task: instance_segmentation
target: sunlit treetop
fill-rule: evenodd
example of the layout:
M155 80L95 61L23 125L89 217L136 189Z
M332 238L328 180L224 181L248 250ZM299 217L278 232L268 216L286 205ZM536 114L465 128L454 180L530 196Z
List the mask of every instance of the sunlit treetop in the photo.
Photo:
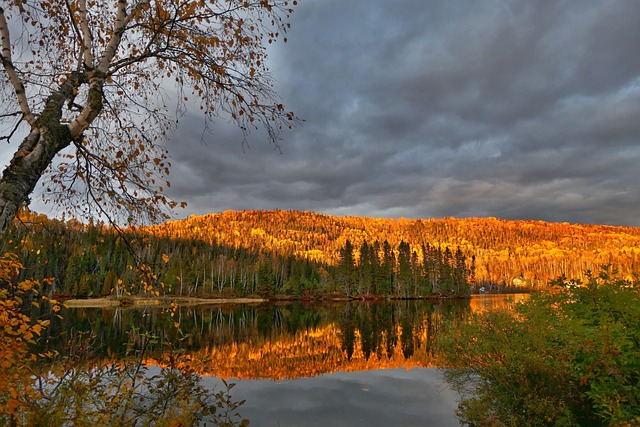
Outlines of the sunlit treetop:
M136 222L166 218L166 209L177 205L162 194L170 184L167 178L171 166L166 149L161 144L189 106L198 106L208 121L218 115L236 123L245 135L253 129L265 128L271 142L277 144L279 131L297 123L297 118L280 103L266 64L267 46L278 39L286 41L287 21L297 1L229 1L119 0L115 1L67 0L38 1L12 0L0 9L0 33L2 43L0 105L1 139L10 140L26 129L28 133L11 163L42 155L34 146L49 141L43 151L50 149L60 160L45 162L50 179L43 181L45 199L67 208L82 206L83 215L108 214L117 221Z

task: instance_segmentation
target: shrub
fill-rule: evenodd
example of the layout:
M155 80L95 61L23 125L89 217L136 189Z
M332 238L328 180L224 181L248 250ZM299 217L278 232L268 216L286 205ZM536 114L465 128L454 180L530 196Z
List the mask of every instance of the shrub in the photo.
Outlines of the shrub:
M440 355L447 366L446 379L462 396L457 412L461 421L474 425L640 425L640 282L614 278L607 267L597 276L587 274L587 282L556 280L552 291L532 295L530 299L517 305L514 310L498 310L475 314L461 325L452 325L440 338L438 344Z

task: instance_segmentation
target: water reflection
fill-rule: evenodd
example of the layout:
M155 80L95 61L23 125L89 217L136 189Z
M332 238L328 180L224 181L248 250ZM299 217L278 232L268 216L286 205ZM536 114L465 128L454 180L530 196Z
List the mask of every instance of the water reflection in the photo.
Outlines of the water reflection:
M530 294L524 293L518 294L486 294L472 295L470 302L470 307L473 312L477 312L505 308L512 308L515 304L527 300L530 296Z
M158 363L164 351L179 349L183 352L179 367L192 369L201 374L248 379L267 378L273 379L298 378L339 371L356 371L387 368L429 367L434 365L432 344L444 321L463 318L471 311L469 301L442 301L437 303L415 300L411 301L399 301L304 305L299 303L222 306L179 307L172 316L155 307L140 309L70 309L48 330L52 337L58 336L63 338L49 340L48 345L64 353L62 343L79 335L92 333L97 350L96 357L112 357L122 353L130 345L140 343L144 332L157 338L148 353L147 363Z
M54 318L41 345L65 355L86 351L86 361L95 367L87 372L97 372L95 366L109 366L119 375L129 369L122 355L127 354L145 362L137 367L151 371L193 375L186 386L180 385L191 396L190 387L205 386L196 390L220 390L221 379L229 379L238 386L233 390L233 400L223 397L224 404L237 409L234 402L247 399L240 411L254 425L457 425L454 413L457 395L447 388L438 373L432 344L446 321L461 320L474 311L509 305L503 296L486 295L467 301L399 301L320 304L284 304L232 305L178 307L173 312L157 307L119 309L71 309L64 312L62 318ZM141 393L147 403L149 375L138 376L143 392L133 389L131 393ZM170 384L162 374L158 377L165 386ZM110 395L100 401L108 401L117 395ZM150 405L146 403L141 407L145 411Z
M454 414L457 404L458 395L443 382L440 371L435 368L414 368L409 370L403 369L388 369L359 372L337 372L316 377L291 380L239 380L233 391L235 399L246 401L241 410L243 416L251 421L251 426L261 427L298 426L312 427L341 426L366 426L370 427L411 426L454 427L460 425ZM209 378L207 383L220 388L219 380Z

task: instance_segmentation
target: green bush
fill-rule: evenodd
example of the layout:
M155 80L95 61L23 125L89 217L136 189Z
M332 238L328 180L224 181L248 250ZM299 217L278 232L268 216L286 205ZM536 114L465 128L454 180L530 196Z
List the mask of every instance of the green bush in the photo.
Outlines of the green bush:
M445 374L447 380L462 396L457 412L461 421L470 425L509 426L559 425L563 426L640 425L640 282L614 278L607 267L597 276L588 275L585 283L557 279L554 290L534 295L511 310L497 310L475 314L463 324L451 326L437 341L440 355L448 368Z

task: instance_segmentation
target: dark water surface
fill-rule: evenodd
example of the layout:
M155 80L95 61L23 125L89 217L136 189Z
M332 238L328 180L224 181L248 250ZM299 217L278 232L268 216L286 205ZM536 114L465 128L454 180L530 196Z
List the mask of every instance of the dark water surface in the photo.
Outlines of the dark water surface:
M95 358L114 358L138 342L145 333L157 337L157 342L144 353L145 362L153 367L166 351L181 350L182 367L197 371L213 389L219 389L222 378L236 384L232 391L234 400L247 400L239 412L255 426L458 426L454 413L457 395L443 382L433 350L433 341L447 320L462 319L472 311L490 309L506 305L505 296L474 297L471 301L399 301L316 304L273 304L178 307L173 313L158 307L118 309L69 309L51 326L48 346L65 354L65 342L86 336L93 342Z

